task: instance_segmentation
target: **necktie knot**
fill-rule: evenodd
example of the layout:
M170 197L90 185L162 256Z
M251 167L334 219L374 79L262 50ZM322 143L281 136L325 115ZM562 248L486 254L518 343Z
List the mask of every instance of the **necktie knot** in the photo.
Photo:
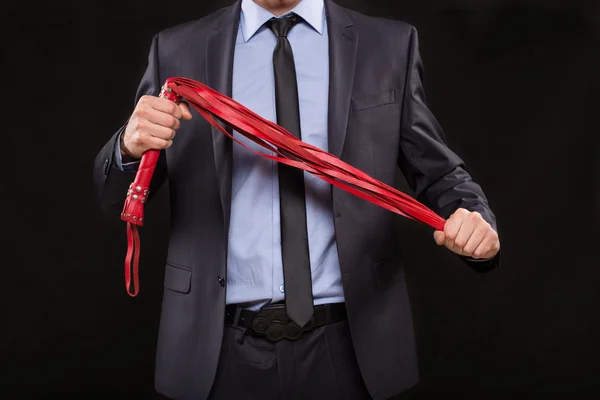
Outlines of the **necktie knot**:
M277 37L287 37L288 33L292 28L294 26L302 20L297 14L292 14L291 16L283 18L272 18L267 22L267 26L272 30Z

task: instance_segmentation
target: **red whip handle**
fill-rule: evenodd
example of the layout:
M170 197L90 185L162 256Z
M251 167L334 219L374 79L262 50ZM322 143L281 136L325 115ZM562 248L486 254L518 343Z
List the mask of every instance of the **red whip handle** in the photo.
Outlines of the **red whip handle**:
M121 217L121 219L127 222L127 231L128 247L125 262L125 281L127 293L133 297L137 296L139 289L139 266L140 244L138 226L143 226L144 218L144 206L150 194L150 183L160 155L160 150L147 150L142 157L134 181L130 184ZM181 102L181 97L165 87L161 91L160 96L171 100L177 103ZM133 274L133 288L131 279Z

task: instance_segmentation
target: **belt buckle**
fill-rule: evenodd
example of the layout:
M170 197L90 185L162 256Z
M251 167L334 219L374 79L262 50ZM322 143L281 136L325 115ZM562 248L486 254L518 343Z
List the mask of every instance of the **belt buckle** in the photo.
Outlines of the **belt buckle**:
M303 331L298 325L289 319L289 317L285 311L285 306L278 306L260 309L252 320L251 325L251 330L259 336L263 336L272 342L276 342L282 339L297 340L302 335Z

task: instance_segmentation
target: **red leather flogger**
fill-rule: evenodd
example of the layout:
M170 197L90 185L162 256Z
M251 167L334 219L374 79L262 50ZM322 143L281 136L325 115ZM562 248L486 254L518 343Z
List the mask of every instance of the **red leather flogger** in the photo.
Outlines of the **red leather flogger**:
M191 105L214 127L242 146L262 157L304 170L345 191L395 213L426 224L438 230L444 230L445 220L434 212L408 195L371 177L319 148L303 142L275 123L266 120L232 99L199 82L190 79L177 77L167 79L159 95L178 103L185 99ZM125 281L128 294L133 297L139 293L139 260L140 244L138 226L143 226L144 206L148 198L151 179L161 151L151 150L144 153L134 182L130 185L121 218L127 222L128 248L125 263ZM219 124L218 120L276 155L270 155L253 150L237 139ZM133 291L131 285L132 267L133 269Z

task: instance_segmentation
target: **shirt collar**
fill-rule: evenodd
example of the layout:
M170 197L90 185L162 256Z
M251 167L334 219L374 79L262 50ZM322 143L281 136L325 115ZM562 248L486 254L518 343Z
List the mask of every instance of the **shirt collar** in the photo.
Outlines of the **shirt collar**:
M269 20L275 16L275 15L261 7L252 0L242 0L241 9L240 21L244 42L250 40L255 33ZM295 13L301 17L314 29L320 34L323 34L325 20L324 5L324 0L302 0L294 9L279 17L283 17L291 13Z

